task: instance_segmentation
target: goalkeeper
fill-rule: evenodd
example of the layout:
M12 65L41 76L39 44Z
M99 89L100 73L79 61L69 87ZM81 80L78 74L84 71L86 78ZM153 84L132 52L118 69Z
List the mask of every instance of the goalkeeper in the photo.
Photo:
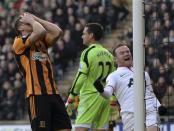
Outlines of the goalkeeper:
M88 46L88 48L87 48L82 52L80 60L80 65L75 79L71 89L70 90L70 94L66 104L68 109L70 107L71 103L73 103L75 95L79 95L79 103L77 111L78 111L77 116L75 123L75 130L86 131L89 129L94 129L103 130L101 131L108 129L109 117L110 109L109 100L104 99L97 91L95 87L93 86L97 86L95 82L98 78L103 84L105 84L106 76L107 78L108 74L115 70L114 64L114 60L112 55L109 51L102 47L102 46L99 41L102 38L103 34L103 28L100 24L96 23L88 23L85 27L83 31L82 40L83 38L83 44Z
M132 56L130 51L125 42L117 45L113 52L116 57L118 66L117 70L112 73L108 76L106 80L106 85L104 89L103 86L101 82L99 81L96 82L98 86L95 86L98 91L100 92L103 97L108 98L114 93L120 105L121 110L120 113L122 119L124 131L133 131L134 129L134 108L133 110L134 105L133 84L133 75L132 60ZM159 108L160 104L155 95L153 92L153 87L152 89L150 78L147 72L145 72L145 94L146 112L145 110L146 116L146 120L145 122L147 131L159 131L158 110L158 106Z

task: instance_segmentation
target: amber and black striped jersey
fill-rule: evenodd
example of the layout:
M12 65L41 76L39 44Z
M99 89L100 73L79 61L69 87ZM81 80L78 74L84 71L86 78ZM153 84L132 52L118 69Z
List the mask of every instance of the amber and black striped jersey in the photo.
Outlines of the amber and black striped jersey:
M26 97L30 96L31 95L53 94L58 94L58 90L56 85L53 73L53 71L50 59L48 53L48 48L47 43L43 40L37 41L36 43L32 43L30 42L29 37L24 38L18 37L16 37L13 44L13 49L17 63L21 72L22 72L26 82Z

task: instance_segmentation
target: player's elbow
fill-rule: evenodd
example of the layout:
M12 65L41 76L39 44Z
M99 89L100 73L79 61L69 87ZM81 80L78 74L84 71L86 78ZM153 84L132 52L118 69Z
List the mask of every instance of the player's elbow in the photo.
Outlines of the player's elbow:
M46 35L46 30L44 29L43 28L40 32L40 36L43 37Z
M30 41L31 43L35 43L35 42L44 38L46 34L46 30L44 29L39 29L34 31L33 31L30 36Z
M37 38L40 38L38 39L43 38L44 38L46 34L46 30L43 28L37 31L39 32L35 33L37 34Z
M35 23L34 21L32 25L33 29L33 32L32 33L38 38L43 38L46 34L46 29L39 23L35 21Z
M59 28L59 29L56 34L55 36L55 40L57 40L63 35L63 31Z

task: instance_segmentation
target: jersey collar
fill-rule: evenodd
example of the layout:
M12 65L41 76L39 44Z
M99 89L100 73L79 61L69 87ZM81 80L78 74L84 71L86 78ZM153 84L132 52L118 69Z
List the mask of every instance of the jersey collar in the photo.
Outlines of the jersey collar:
M124 70L122 69L126 70L124 69L129 70L133 72L133 67L120 67L116 68L119 69Z
M101 47L103 46L99 43L92 43L92 45L91 43L89 47L96 46Z

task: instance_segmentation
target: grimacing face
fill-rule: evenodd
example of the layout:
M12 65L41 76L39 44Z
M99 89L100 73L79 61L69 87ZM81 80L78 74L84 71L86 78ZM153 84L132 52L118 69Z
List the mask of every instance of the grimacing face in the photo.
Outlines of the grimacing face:
M131 67L133 63L132 60L132 56L130 50L127 46L121 46L117 48L114 53L115 53L116 57L116 61L119 67Z
M29 24L24 23L20 23L19 28L18 26L18 31L20 31L22 35L27 35L31 33L33 31L31 25Z

